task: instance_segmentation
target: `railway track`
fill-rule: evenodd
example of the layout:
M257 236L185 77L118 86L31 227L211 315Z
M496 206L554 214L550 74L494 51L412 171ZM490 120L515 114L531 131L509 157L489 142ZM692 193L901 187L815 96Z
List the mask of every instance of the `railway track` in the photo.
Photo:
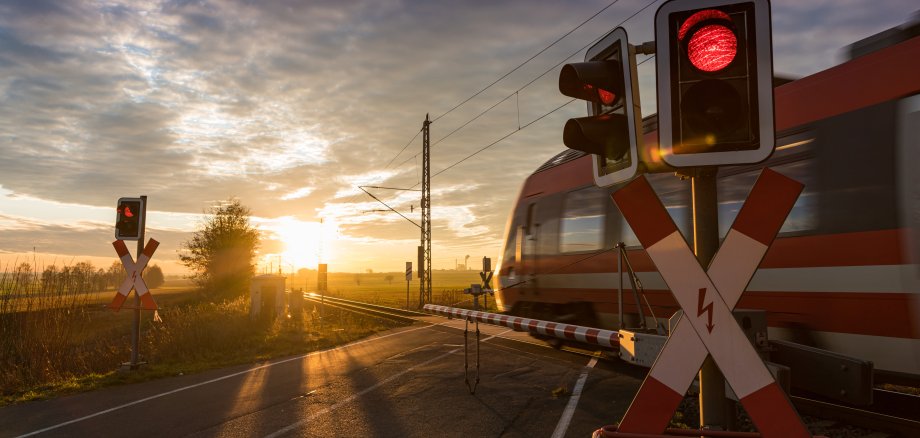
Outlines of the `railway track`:
M865 407L857 407L842 405L800 396L791 396L791 400L800 414L838 422L862 428L891 434L900 437L920 437L920 396L879 389L875 389L873 393L873 405Z
M427 316L431 316L429 314L367 303L326 296L324 297L314 293L305 293L304 298L314 303L326 305L378 318L406 322L416 322L418 317Z

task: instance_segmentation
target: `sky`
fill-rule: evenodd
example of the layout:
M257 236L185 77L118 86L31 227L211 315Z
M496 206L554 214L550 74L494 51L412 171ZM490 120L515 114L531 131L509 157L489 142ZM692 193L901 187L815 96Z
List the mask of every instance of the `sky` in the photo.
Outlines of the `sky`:
M169 274L186 273L177 256L211 207L235 197L252 210L252 224L262 230L258 269L290 271L324 262L338 272L400 271L415 258L421 230L361 191L359 185L419 190L421 174L421 127L427 113L431 116L433 269L452 269L469 255L470 268L478 270L482 256L498 257L507 218L526 176L562 149L561 132L566 119L584 115L583 103L566 104L557 86L560 63L582 60L587 45L620 24L634 45L654 39L653 15L663 1L611 0L408 1L388 0L362 1L110 1L0 0L0 270L25 261L42 267L88 261L105 268L117 259L113 248L116 199L148 195L147 236L162 242L152 261ZM845 61L845 45L905 22L918 8L913 0L776 0L772 2L774 72L793 78L809 75ZM415 223L420 223L418 190L367 189ZM654 59L638 66L643 115L655 113ZM456 106L532 57L530 61L461 106Z

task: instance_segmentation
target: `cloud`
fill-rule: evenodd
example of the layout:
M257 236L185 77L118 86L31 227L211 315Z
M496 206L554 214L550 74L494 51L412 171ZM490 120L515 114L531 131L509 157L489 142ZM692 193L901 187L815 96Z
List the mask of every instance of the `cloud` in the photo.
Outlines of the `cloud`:
M316 188L310 187L302 187L298 189L281 196L280 200L287 200L298 199L306 197L310 195Z
M426 113L431 115L433 213L440 252L477 245L477 250L495 255L507 215L525 177L562 149L560 130L567 118L584 114L584 105L570 104L472 157L473 152L530 123L566 102L557 90L558 62L583 58L583 47L650 3L645 0L623 0L463 106L453 108L610 3L606 0L570 3L550 0L452 3L409 0L357 1L160 1L62 2L30 0L0 3L0 186L18 196L105 209L119 197L147 194L152 208L177 214L197 214L216 201L236 196L259 217L293 216L305 222L324 217L342 222L341 238L368 242L409 241L418 229L394 213L363 213L383 207L355 187L362 184L414 188L421 178L419 136L394 159L419 130ZM855 0L806 2L773 0L774 63L778 72L804 76L837 63L844 44L901 23L917 7L905 0L877 3ZM635 43L653 39L652 18L659 0L624 24ZM382 191L374 194L411 218L418 218L419 193ZM654 62L639 66L643 114L655 112ZM38 239L58 237L56 225L29 229ZM450 135L497 101L496 108ZM0 242L0 251L30 246Z

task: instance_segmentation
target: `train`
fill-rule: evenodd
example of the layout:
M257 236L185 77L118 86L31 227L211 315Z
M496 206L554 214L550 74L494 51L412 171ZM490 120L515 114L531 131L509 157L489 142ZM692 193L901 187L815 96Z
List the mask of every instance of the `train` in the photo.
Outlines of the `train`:
M723 239L762 168L769 168L803 183L805 188L736 308L765 310L770 339L788 340L872 362L876 375L920 383L920 128L920 36L916 22L850 45L850 59L836 66L796 80L774 80L776 143L773 155L759 164L721 166L718 170L718 226ZM626 183L600 188L593 183L591 157L575 150L564 150L540 166L526 179L509 216L496 269L496 303L501 311L520 316L611 329L635 323L642 307L662 324L680 308L610 196ZM692 249L691 182L671 172L645 175ZM629 293L617 302L619 246L620 242L645 291L640 303ZM657 145L657 118L653 115L643 120L643 141L648 148Z

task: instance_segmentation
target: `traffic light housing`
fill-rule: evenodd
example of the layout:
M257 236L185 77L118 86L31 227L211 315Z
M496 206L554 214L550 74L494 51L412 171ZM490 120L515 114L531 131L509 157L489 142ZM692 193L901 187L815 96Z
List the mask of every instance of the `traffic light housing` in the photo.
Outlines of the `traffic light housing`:
M117 214L115 228L115 237L119 240L139 240L142 231L145 225L144 221L145 211L144 199L140 198L120 198L117 202Z
M559 90L564 95L587 101L588 116L567 120L563 130L563 142L567 147L585 152L593 156L593 172L596 185L607 186L630 179L638 173L639 159L637 151L641 146L641 113L636 75L635 52L629 47L626 29L616 28L587 50L584 62L567 64L562 68L559 78Z
M769 0L673 0L661 5L655 16L659 143L659 152L664 162L675 167L688 167L762 162L772 153L775 144L772 78L773 74L770 10Z

